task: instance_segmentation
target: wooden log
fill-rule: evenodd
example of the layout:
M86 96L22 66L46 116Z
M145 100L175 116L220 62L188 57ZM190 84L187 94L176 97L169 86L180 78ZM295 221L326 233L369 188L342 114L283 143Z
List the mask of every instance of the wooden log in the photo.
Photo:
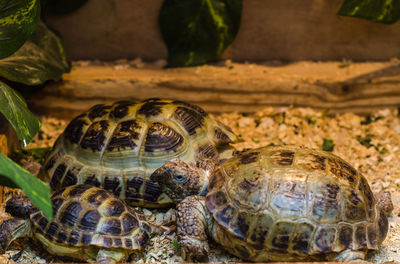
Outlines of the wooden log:
M98 103L110 103L120 100L140 100L153 97L170 98L187 101L199 105L209 112L253 112L268 106L286 106L311 107L319 109L329 109L332 113L351 112L366 114L381 108L397 108L400 104L400 68L397 62L352 63L330 62L300 62L291 64L271 65L229 63L217 67L208 65L198 67L166 69L152 65L146 65L142 68L131 67L127 64L95 65L90 63L83 65L76 62L70 74L65 74L61 82L50 84L29 100L30 105L39 113L55 116L71 117Z

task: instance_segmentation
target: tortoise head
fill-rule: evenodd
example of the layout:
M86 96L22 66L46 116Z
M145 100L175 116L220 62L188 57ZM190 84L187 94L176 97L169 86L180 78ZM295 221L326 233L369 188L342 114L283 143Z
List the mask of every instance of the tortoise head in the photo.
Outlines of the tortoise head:
M171 198L176 203L188 196L195 195L205 195L208 183L208 179L210 171L209 170L200 168L190 164L184 162L177 158L167 162L161 167L155 171L153 173L150 178L152 181L157 182L160 186L163 192Z
M25 219L29 218L30 214L36 209L31 202L28 197L20 195L15 195L12 197L7 201L5 211L13 216L13 217Z
M387 234L389 226L388 219L388 217L391 213L393 209L393 205L390 192L384 191L379 191L381 192L375 194L376 204L379 210L379 214L377 222L378 232L378 237L379 245L384 240Z

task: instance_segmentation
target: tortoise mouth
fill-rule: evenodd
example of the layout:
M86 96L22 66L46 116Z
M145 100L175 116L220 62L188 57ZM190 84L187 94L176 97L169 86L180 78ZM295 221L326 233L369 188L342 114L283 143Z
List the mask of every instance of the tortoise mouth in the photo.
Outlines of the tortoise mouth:
M177 194L177 192L173 191L171 188L164 184L161 185L162 192L172 200L175 204L178 203L183 200L183 197L179 197Z

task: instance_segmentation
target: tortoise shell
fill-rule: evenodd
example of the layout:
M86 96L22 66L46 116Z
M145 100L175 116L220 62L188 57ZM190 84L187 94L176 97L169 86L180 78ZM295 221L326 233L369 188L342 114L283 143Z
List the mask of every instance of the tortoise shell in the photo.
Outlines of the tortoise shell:
M81 247L118 248L130 251L135 250L140 250L147 242L152 231L152 225L146 222L144 215L130 207L123 201L109 192L99 188L89 185L76 185L68 187L57 192L52 195L51 199L53 207L53 219L50 223L41 212L37 210L30 217L32 225L32 231L35 237L44 244L51 253L58 255L62 255L67 248L71 248L71 255L73 255L73 249Z
M113 105L97 105L72 120L63 133L57 140L43 167L40 177L50 183L51 189L56 190L73 184L89 184L106 189L136 205L155 206L153 207L169 205L173 202L164 197L157 183L150 181L149 177L154 170L160 167L166 162L174 158L178 158L185 162L194 164L202 158L208 158L218 161L218 154L217 147L224 146L235 140L235 136L229 128L213 119L200 107L180 101L153 99L150 99L137 103L126 101L114 103Z
M267 260L295 260L331 253L340 252L345 249L377 249L385 237L388 229L388 222L385 214L380 211L366 179L349 164L340 158L330 153L301 148L299 149L283 147L268 147L248 151L221 164L212 174L208 188L209 192L206 197L206 205L218 225L215 239L236 255L248 260L256 261Z

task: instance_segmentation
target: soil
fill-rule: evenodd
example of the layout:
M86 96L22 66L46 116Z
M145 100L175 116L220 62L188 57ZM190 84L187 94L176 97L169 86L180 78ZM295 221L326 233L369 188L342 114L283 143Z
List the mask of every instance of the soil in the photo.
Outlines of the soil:
M239 150L269 145L305 146L311 148L328 150L348 161L365 176L374 192L386 190L391 192L394 206L394 210L389 218L390 228L387 238L379 250L368 254L368 261L381 263L395 261L400 263L400 133L400 119L396 110L383 109L375 112L369 116L361 116L350 113L330 115L329 111L321 111L308 108L292 108L268 108L252 114L232 113L225 113L214 117L232 128L239 136L241 141L233 145ZM167 236L158 236L154 237L141 255L135 256L132 260L138 262L179 262L183 260L179 255L175 234L171 234ZM27 239L13 244L10 250L0 257L0 263L28 262L33 263L55 262L60 260L48 255ZM52 145L57 137L66 126L67 121L53 118L43 118L41 131L28 147L47 147ZM175 215L174 209L166 211L140 209L149 217L157 223L161 224L174 221ZM240 260L230 255L215 243L211 243L210 262L234 262ZM10 218L0 207L0 219Z

